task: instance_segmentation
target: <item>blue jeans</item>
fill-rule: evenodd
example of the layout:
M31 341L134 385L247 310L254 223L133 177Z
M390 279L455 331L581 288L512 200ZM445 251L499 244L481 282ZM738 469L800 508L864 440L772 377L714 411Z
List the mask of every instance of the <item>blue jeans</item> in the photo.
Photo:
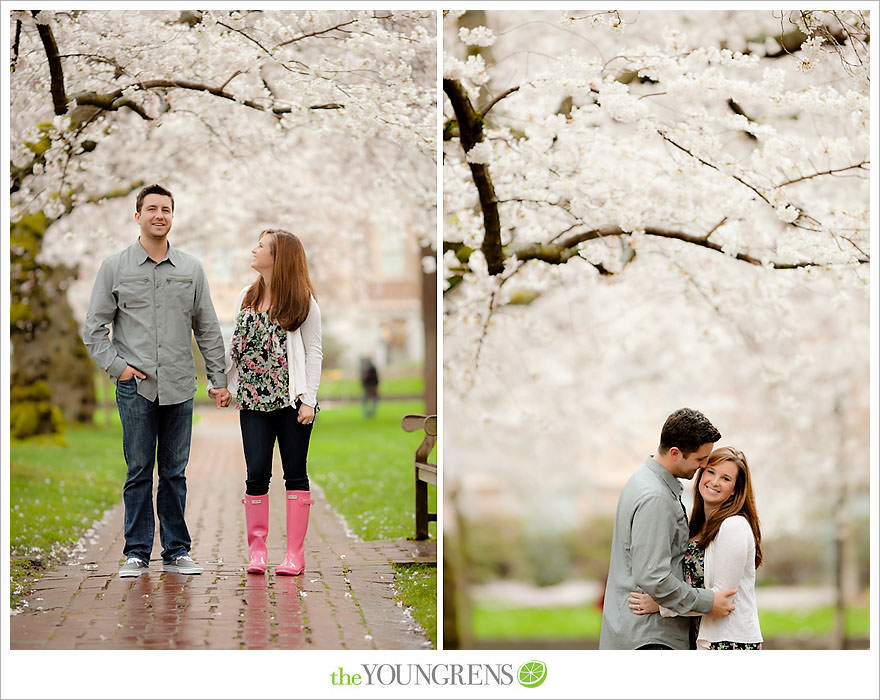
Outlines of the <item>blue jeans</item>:
M189 553L191 540L184 518L186 495L185 468L189 458L192 427L193 400L171 405L159 405L158 400L150 401L138 394L136 379L130 379L116 384L116 398L123 431L123 449L127 467L127 474L123 490L125 543L123 551L126 557L136 557L148 564L153 544L155 523L152 499L153 466L158 463L158 487L156 505L159 521L163 560L168 562Z
M286 490L310 490L307 472L307 453L313 424L304 425L297 421L299 401L295 405L271 411L242 409L239 414L243 448L247 468L246 495L262 495L268 493L272 470L272 462L274 447L277 440L281 459Z

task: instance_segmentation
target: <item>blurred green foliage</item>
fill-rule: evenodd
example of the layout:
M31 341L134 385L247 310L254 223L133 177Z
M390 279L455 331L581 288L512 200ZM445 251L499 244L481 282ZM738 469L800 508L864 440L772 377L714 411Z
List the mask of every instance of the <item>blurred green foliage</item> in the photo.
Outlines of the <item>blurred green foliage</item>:
M470 583L479 584L498 579L510 579L540 586L548 586L567 580L604 580L607 575L613 526L612 518L595 518L574 529L558 533L535 532L527 519L513 514L465 522L464 545ZM764 539L764 564L757 570L757 585L829 586L833 581L831 537L805 533ZM858 518L853 521L855 563L858 586L868 586L870 566L869 523L867 518Z
M464 520L464 543L469 582L482 583L497 579L511 579L546 586L572 579L602 580L607 574L613 520L609 518L592 520L575 529L561 533L537 533L532 530L529 522L513 515L475 521Z

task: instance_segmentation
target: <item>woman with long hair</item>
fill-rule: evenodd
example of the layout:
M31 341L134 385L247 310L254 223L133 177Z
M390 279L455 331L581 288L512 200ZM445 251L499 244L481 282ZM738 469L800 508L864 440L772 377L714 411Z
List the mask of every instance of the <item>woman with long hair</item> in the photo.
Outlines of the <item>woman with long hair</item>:
M736 588L735 607L729 616L718 618L703 617L698 623L695 646L699 649L760 649L763 641L758 618L755 590L755 574L763 559L760 525L756 509L749 466L743 453L731 447L722 447L711 453L706 467L697 471L694 492L694 503L689 524L690 539L684 561L685 580L695 587L719 590ZM659 606L648 594L632 592L628 600L633 613L641 615L659 612L667 617L675 614Z
M230 391L236 398L247 473L245 495L246 534L249 550L248 573L265 573L268 563L266 543L269 517L268 495L274 446L277 442L282 463L286 494L286 558L274 570L277 575L300 575L305 569L304 550L311 496L306 464L310 436L318 407L317 396L322 364L321 317L309 275L305 250L296 235L283 230L269 229L261 232L253 254L252 268L260 274L239 296L234 331L227 356L227 377Z

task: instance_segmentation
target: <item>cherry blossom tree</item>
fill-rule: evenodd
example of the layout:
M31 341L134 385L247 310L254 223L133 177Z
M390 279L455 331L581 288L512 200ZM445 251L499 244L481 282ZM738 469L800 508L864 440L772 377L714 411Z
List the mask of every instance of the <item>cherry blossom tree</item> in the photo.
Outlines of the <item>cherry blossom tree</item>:
M81 297L101 257L131 240L132 193L145 183L160 181L176 192L176 231L187 231L185 245L216 257L246 254L260 228L288 221L304 239L314 266L337 269L366 285L365 229L398 231L431 258L435 215L436 14L431 11L216 11L12 11L10 15L10 182L12 231L14 386L31 387L45 379L53 363L41 333L57 334L63 325L45 314L46 302L73 287Z
M586 518L611 512L624 479L656 448L657 434L666 415L685 404L703 410L721 428L724 443L743 448L752 463L766 533L805 532L825 538L844 491L849 514L866 508L868 488L868 291L870 252L868 20L862 12L737 11L444 13L444 310L445 484L458 497L447 505L447 527L459 521L448 513L461 510L465 520L483 522L502 512L519 511L525 529L552 537Z

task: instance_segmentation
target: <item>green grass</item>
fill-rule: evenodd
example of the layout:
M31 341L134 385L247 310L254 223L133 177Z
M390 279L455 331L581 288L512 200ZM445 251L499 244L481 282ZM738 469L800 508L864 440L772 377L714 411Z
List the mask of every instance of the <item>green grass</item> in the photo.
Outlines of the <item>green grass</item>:
M321 486L328 500L345 518L353 532L365 540L411 537L414 533L413 455L421 439L420 433L405 433L400 426L400 418L406 413L422 413L421 402L400 402L380 403L376 415L370 419L363 418L359 404L348 404L324 409L320 413L313 432L309 452L309 476ZM436 488L429 487L429 510L436 512ZM430 535L436 538L436 523L430 523Z
M380 403L382 396L421 396L424 392L424 382L421 374L383 377L380 382L379 389ZM322 379L319 395L319 399L332 399L361 397L363 392L360 380L342 377L337 379Z
M479 605L472 609L473 634L476 639L493 640L539 640L556 639L599 638L601 624L601 613L595 605L546 608L518 608L501 606ZM824 636L831 633L834 623L834 610L830 605L803 610L769 610L759 611L761 630L765 639L793 636ZM856 638L869 637L869 611L867 607L853 607L846 610L846 636Z
M766 637L789 636L816 636L830 634L834 626L835 610L831 605L802 610L773 610L759 611L762 632ZM845 610L845 632L847 637L869 637L869 609L865 607L852 607Z
M478 605L471 610L473 634L476 639L498 640L517 639L559 639L598 638L601 624L601 612L593 605L541 608L519 608L499 606Z
M427 633L435 649L437 642L437 627L436 616L437 584L436 567L420 564L413 565L395 565L395 586L398 592L397 597L403 604L410 608L414 618Z
M63 442L45 437L13 442L10 451L10 545L11 604L14 608L28 589L32 580L46 568L63 558L65 549L77 541L93 522L120 500L125 471L122 455L121 430L117 422L109 427L93 428L73 425L66 430Z

